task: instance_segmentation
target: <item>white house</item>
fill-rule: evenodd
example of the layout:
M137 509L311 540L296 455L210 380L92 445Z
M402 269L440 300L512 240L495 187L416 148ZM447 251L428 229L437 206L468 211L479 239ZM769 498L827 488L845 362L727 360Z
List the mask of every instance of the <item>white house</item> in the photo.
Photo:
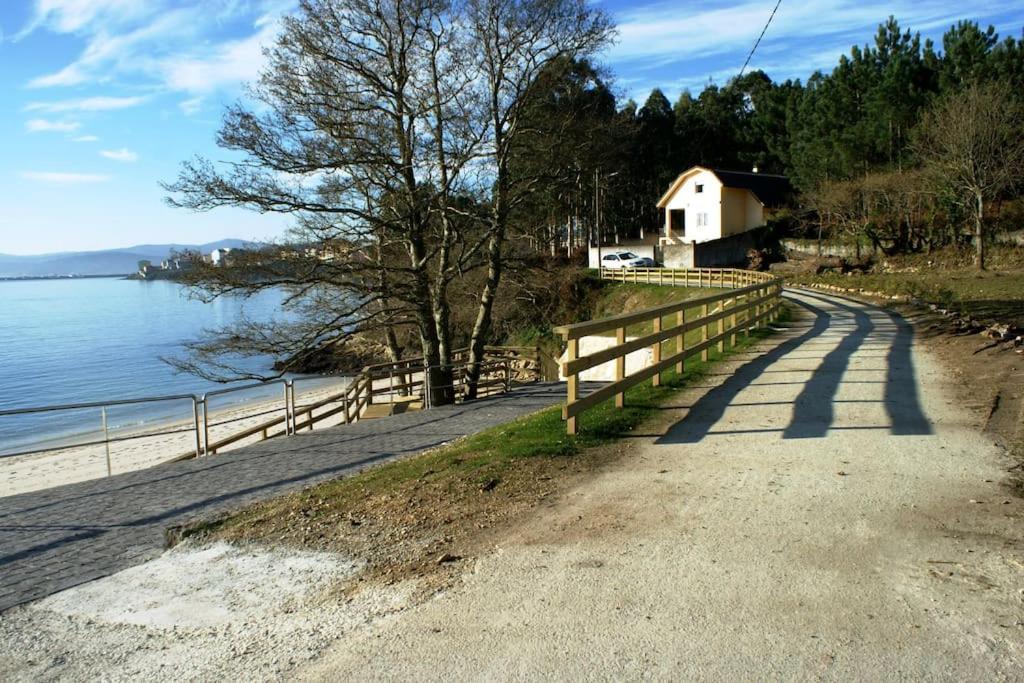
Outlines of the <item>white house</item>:
M707 242L742 233L765 225L765 209L779 206L791 189L786 176L748 172L728 171L695 166L678 176L656 205L665 211L664 228L659 241L662 246Z
M218 266L222 265L226 261L226 257L233 251L231 248L216 248L210 254L210 261L213 265Z

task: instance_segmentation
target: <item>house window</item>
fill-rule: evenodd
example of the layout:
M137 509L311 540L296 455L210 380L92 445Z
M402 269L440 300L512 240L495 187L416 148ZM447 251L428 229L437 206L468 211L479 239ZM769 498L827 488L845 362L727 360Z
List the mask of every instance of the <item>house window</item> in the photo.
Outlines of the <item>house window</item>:
M695 188L695 192L698 193L702 193L704 189L704 185L702 184L696 184Z

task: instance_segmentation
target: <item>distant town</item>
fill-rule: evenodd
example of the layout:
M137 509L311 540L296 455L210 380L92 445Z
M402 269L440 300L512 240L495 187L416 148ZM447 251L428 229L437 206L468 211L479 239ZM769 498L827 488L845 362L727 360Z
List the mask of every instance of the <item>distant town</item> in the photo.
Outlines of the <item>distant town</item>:
M128 279L155 280L173 280L192 270L195 264L195 254L176 256L162 260L158 265L147 259L139 260L137 272L131 275ZM229 263L231 254L241 250L228 247L220 247L201 255L202 261L215 266L223 266Z
M97 277L130 277L140 280L139 272L144 263L148 263L154 272L162 268L170 271L176 268L174 260L182 260L184 254L203 254L204 259L214 258L214 252L234 250L253 247L254 243L240 239L228 238L202 244L146 244L93 251L63 252L28 255L0 254L0 280L16 280L63 279ZM187 267L179 262L178 268Z

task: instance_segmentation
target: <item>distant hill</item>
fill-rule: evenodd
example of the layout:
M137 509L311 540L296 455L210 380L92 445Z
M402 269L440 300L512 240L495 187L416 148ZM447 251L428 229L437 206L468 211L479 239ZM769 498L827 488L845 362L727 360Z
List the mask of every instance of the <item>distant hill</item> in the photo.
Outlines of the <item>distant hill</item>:
M253 243L237 239L225 239L200 245L178 244L149 244L123 248L81 252L65 252L25 256L0 254L0 277L32 277L82 275L129 274L136 271L138 260L148 260L157 263L167 258L173 251L195 250L205 254L217 248L237 248L254 245Z

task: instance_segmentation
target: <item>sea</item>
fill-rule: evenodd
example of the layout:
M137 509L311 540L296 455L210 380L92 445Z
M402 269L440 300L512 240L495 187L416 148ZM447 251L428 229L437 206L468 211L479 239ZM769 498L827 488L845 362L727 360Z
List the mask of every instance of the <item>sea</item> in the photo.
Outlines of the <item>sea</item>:
M161 358L184 355L183 343L203 337L205 331L232 324L242 316L263 322L284 315L281 308L284 292L268 290L251 297L222 297L207 303L191 296L188 287L169 281L139 281L113 277L0 281L0 410L188 394L200 394L239 385L221 384L176 371ZM35 445L85 437L99 432L104 416L98 407L28 415L0 416L0 456L24 451ZM178 400L105 408L108 431L192 418L192 401ZM280 385L243 390L218 397L218 408L282 395ZM271 372L271 358L248 359L251 369Z

